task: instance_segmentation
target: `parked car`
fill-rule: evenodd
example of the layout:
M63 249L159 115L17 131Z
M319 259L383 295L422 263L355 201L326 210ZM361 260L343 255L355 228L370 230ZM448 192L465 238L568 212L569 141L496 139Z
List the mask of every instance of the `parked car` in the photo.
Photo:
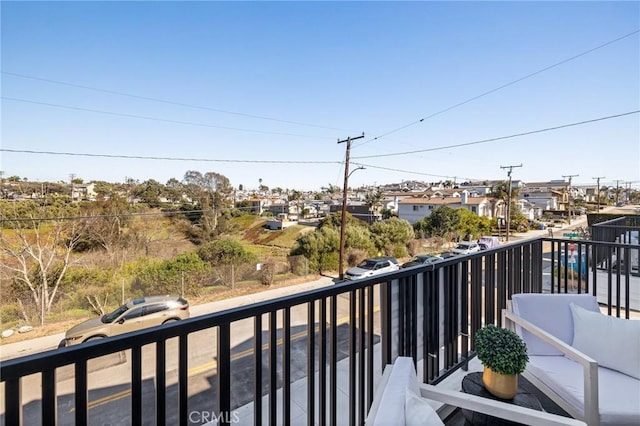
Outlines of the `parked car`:
M442 259L448 259L457 256L457 254L451 251L447 252L444 252L439 254L438 256Z
M405 268L420 265L430 264L443 259L439 256L435 255L418 255L414 257L409 261L401 264L401 268Z
M377 257L366 259L357 266L347 270L344 278L347 280L353 280L372 276L400 269L396 258L392 257Z
M164 324L170 322L189 318L190 314L188 302L179 296L154 296L156 297L136 298L121 306L112 312L101 317L90 319L73 327L66 332L64 340L60 343L61 347L68 346L96 339L103 338Z
M455 248L450 251L452 252L459 255L468 254L480 251L480 246L475 242L459 242Z
M484 250L493 248L499 246L500 243L498 237L490 236L484 236L479 238L477 242L481 250Z

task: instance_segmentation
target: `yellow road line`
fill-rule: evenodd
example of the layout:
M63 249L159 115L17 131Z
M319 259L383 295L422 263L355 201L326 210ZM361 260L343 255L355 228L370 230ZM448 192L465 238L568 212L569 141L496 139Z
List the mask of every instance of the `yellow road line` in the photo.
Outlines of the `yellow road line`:
M97 406L105 404L113 400L123 398L127 396L131 393L131 389L127 389L122 391L99 398L92 401L88 402L87 407L88 410ZM69 412L75 412L75 407L72 407Z
M87 405L87 409L89 410L98 406L129 396L131 392L130 388L116 393L90 401ZM212 361L190 368L187 373L189 378L207 371L217 369L217 360L212 360ZM233 361L254 353L254 348L250 348L231 355L231 361ZM307 335L307 331L302 331L291 335L290 340L296 340L301 337ZM345 316L337 319L336 324L338 326L345 324L349 322L349 316ZM261 350L265 350L269 348L269 343L264 343ZM283 338L279 338L275 343L280 346L283 342ZM378 304L374 308L374 313L379 312L380 308ZM318 332L320 327L316 326L314 331ZM70 410L70 412L75 412L75 407ZM357 314L355 318L360 318Z

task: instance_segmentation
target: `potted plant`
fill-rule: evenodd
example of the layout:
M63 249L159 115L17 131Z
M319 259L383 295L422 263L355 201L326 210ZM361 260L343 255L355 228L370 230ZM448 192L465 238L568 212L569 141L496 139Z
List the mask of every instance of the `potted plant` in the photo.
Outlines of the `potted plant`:
M486 389L495 396L504 399L511 399L516 395L518 386L517 381L518 374L522 373L525 369L528 359L526 344L515 332L489 324L476 332L475 339L475 350L478 358L484 366L483 383Z

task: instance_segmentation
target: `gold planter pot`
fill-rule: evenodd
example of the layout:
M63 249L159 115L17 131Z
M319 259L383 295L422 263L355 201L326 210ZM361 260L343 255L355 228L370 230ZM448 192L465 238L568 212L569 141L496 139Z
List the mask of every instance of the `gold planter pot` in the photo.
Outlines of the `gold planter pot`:
M482 378L483 383L486 389L492 394L502 399L513 399L517 393L518 387L518 375L504 375L496 372L485 366Z

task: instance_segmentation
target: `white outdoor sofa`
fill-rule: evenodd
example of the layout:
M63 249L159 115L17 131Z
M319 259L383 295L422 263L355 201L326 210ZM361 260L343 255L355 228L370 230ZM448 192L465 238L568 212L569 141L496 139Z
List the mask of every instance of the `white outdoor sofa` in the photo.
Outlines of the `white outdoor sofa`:
M518 406L495 400L459 392L441 389L435 386L420 383L417 377L412 358L408 357L398 357L394 363L385 367L382 377L376 389L373 402L365 422L366 426L430 426L443 425L442 420L430 402L439 403L462 408L529 425L540 426L556 426L560 425L585 426L584 422L569 418Z
M523 376L576 419L584 420L589 426L609 425L613 426L640 425L640 321L622 319L608 316L601 313L595 297L584 294L513 294L512 299L512 309L503 311L504 324L519 333L527 345L529 360Z

